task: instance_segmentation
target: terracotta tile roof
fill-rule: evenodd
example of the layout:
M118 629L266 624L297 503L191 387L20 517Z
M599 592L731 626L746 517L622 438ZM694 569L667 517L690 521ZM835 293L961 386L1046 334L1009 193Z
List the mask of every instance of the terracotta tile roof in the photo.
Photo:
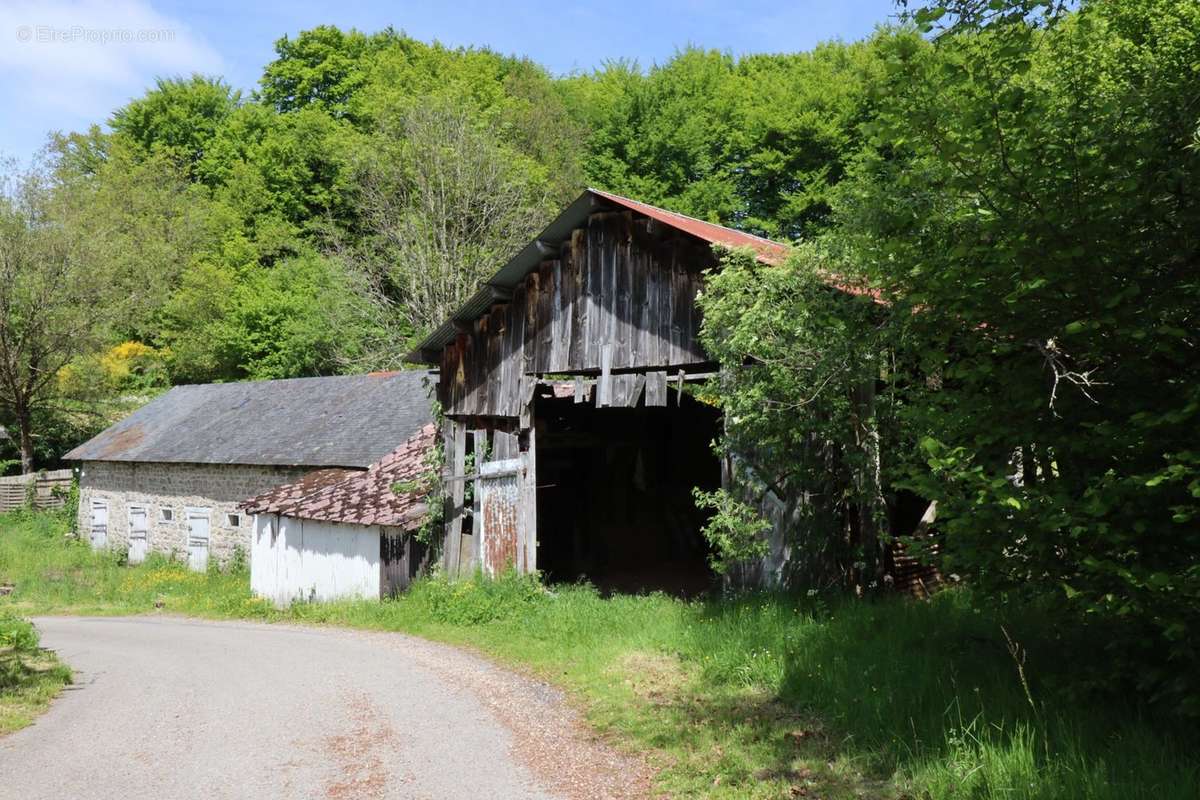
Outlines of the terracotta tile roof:
M402 445L365 470L336 477L331 474L337 470L324 470L309 474L296 483L281 486L240 505L246 512L257 514L277 514L290 517L368 526L377 525L400 527L411 530L418 527L427 511L425 499L428 487L416 486L406 492L393 490L393 486L418 483L427 470L427 457L435 444L436 430L434 424L427 424Z

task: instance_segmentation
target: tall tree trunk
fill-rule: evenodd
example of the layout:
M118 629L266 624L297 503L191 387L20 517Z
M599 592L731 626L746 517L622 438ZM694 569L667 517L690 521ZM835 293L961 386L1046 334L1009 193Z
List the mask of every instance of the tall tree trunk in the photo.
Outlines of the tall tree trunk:
M32 415L29 409L22 406L14 410L19 431L19 440L22 474L28 474L34 471L34 459L32 425Z
M876 389L874 379L863 382L853 393L855 435L862 459L862 464L855 479L858 493L857 514L859 521L859 542L864 563L855 592L878 591L884 587L886 564L885 544L888 538L886 527L886 504L881 487L881 444L876 413Z

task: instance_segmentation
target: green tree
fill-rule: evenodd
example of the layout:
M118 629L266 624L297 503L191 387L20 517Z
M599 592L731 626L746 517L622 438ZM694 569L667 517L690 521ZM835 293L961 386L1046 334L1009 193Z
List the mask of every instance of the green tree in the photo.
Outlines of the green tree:
M68 180L43 165L22 171L10 166L5 168L0 196L0 409L17 427L23 472L34 468L35 444L34 423L72 399L71 388L90 384L66 380L68 369L79 360L98 353L108 342L146 317L155 300L156 269L174 259L165 252L180 242L151 240L139 252L136 248L145 241L147 229L181 211L183 203L171 202L146 214L137 204L155 200L149 188L157 183L143 172L127 174L137 192L133 197L115 194L116 184L99 185L94 179Z
M1112 669L1148 695L1198 714L1195 676L1200 674L1200 525L1200 461L1193 443L1200 418L1197 261L1200 218L1200 160L1192 146L1200 102L1200 5L1160 0L1093 2L1073 14L1031 3L956 4L921 11L916 21L953 20L932 43L911 32L878 40L884 69L873 89L877 111L865 129L871 144L840 189L838 238L850 262L864 269L895 306L895 340L927 379L909 382L900 402L906 427L921 438L920 457L909 460L908 485L937 500L948 565L994 596L1013 591L1036 595L1099 625L1113 648Z
M299 33L294 39L284 36L275 42L276 59L267 65L260 83L261 98L281 114L307 108L318 108L336 117L344 117L351 113L351 101L367 82L368 54L382 45L399 37L389 29L370 37L354 29L343 31L335 26L323 25Z
M240 94L219 78L194 75L189 78L158 78L154 89L114 112L109 121L114 132L124 135L148 152L167 155L189 170L204 157L208 145L220 127L241 102Z
M567 79L562 85L570 110L590 132L584 168L590 183L694 216L774 236L789 238L816 234L827 221L830 188L839 181L858 146L857 127L870 108L865 85L874 68L873 51L864 45L826 44L807 54L757 55L739 59L718 52L689 48L644 74L634 63L616 61L591 74Z
M402 328L421 335L450 316L496 268L528 242L554 210L547 185L531 174L530 161L477 128L469 113L445 103L413 108L390 128L374 138L355 180L360 189L357 208L363 233L361 243L348 249L372 288L375 301L389 313L401 314ZM395 341L381 357L392 362L404 354L411 342Z

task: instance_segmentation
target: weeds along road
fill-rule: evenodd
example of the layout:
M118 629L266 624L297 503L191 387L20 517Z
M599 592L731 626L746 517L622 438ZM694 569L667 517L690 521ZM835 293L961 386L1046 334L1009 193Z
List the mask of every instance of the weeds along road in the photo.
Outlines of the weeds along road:
M158 617L112 618L37 618L44 642L76 670L76 680L34 725L0 740L0 797L27 800L70 798L331 798L529 798L636 797L645 793L644 769L587 734L555 690L454 649L398 634Z

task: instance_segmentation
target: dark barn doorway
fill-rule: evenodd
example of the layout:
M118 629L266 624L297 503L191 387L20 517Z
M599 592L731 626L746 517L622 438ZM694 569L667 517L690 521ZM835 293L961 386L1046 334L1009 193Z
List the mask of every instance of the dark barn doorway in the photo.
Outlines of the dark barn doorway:
M539 397L537 401L537 565L551 583L588 580L603 592L663 591L690 597L710 589L716 581L708 562L709 548L700 531L708 516L696 508L692 493L694 486L710 491L720 486L720 465L710 446L720 431L720 412L684 393L681 404L672 389L667 407L596 408L590 403L575 403L572 398Z

